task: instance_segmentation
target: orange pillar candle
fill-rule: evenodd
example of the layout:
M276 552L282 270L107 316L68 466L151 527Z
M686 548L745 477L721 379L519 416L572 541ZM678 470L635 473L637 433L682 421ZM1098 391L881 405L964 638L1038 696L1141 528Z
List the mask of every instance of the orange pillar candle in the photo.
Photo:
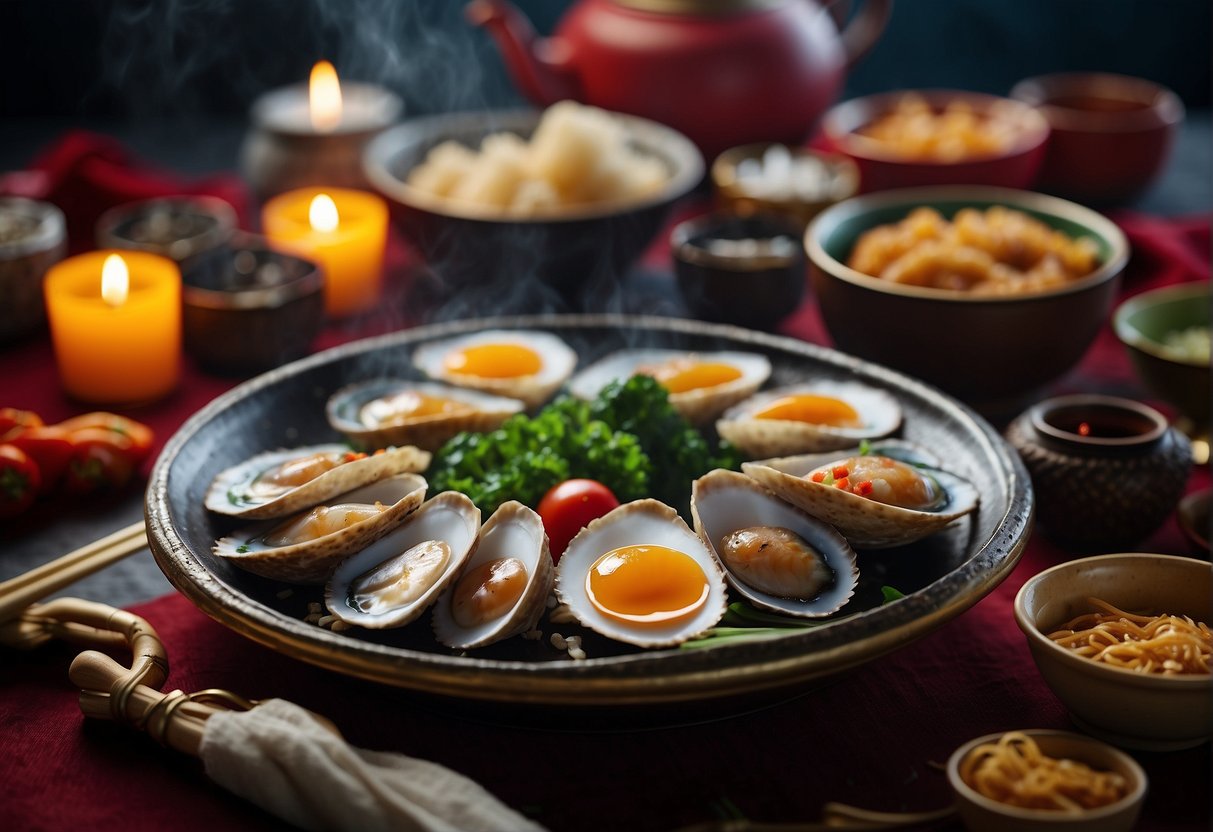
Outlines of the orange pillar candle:
M148 253L127 251L97 251L66 259L47 271L44 287L49 323L62 384L68 393L81 401L103 404L130 404L155 400L172 390L178 381L181 345L181 276L174 261Z
M335 188L305 188L284 193L268 201L263 208L262 220L265 233L274 247L313 260L321 266L325 277L325 307L330 317L344 317L369 310L378 302L387 232L388 208L384 200L367 192Z

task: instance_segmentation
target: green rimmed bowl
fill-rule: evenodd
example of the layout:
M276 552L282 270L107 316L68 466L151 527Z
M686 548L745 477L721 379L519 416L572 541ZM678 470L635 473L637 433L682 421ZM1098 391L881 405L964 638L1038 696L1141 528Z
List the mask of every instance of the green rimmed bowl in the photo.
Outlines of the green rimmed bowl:
M1207 428L1210 421L1210 367L1208 358L1182 355L1167 347L1165 342L1169 334L1195 327L1209 328L1212 298L1209 281L1200 281L1161 288L1139 294L1121 304L1115 312L1113 323L1117 336L1126 347L1139 377L1154 394L1175 407L1196 424Z
M981 186L951 186L890 191L849 199L822 212L806 232L805 243L811 266L811 280L827 328L838 349L904 371L944 389L988 414L1014 415L1034 392L1077 365L1108 317L1129 252L1128 241L1116 225L1102 215L1071 202L1031 192ZM844 264L860 234L872 228L902 220L915 208L929 206L950 220L960 209L1005 206L1023 212L1071 236L1088 236L1096 241L1102 265L1090 275L1049 292L1010 297L977 297L961 292L895 284L855 271Z

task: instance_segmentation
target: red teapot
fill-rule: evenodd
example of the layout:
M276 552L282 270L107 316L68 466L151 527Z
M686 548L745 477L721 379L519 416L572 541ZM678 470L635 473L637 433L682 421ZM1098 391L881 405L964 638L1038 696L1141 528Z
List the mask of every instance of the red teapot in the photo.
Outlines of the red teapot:
M559 23L553 37L538 39L528 20L506 0L473 0L465 10L471 23L486 27L497 41L511 74L524 94L540 107L566 98L652 119L676 128L695 141L709 161L726 148L758 141L801 142L838 94L848 68L872 47L888 21L893 0L869 0L841 32L832 14L809 0L580 0ZM842 9L834 3L830 11L842 18Z

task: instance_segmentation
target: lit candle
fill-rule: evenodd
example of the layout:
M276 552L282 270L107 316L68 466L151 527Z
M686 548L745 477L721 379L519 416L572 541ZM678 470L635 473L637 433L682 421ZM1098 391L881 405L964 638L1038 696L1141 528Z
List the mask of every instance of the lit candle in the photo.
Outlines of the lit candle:
M340 81L332 64L321 60L313 68L308 83L291 85L267 93L256 100L251 111L253 126L242 151L241 171L258 197L263 199L295 188L321 185L337 187L369 188L362 166L363 151L369 141L397 120L402 110L402 100L387 89L374 84Z
M330 317L342 317L370 310L378 300L388 223L388 207L382 199L366 192L331 188L309 188L287 192L272 199L264 205L262 218L264 232L275 248L313 260L321 266L325 275L325 310Z
M157 399L172 390L178 380L181 337L181 279L176 263L166 258L142 252L98 251L70 258L49 269L44 285L48 316L58 366L63 386L71 396L90 403L131 404Z

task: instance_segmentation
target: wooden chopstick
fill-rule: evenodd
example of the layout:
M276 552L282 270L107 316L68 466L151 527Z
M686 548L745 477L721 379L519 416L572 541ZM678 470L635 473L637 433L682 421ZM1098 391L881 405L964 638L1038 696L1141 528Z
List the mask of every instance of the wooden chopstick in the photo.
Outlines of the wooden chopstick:
M147 544L145 523L141 520L107 536L0 584L0 623L19 616L26 608L49 595L144 548Z

